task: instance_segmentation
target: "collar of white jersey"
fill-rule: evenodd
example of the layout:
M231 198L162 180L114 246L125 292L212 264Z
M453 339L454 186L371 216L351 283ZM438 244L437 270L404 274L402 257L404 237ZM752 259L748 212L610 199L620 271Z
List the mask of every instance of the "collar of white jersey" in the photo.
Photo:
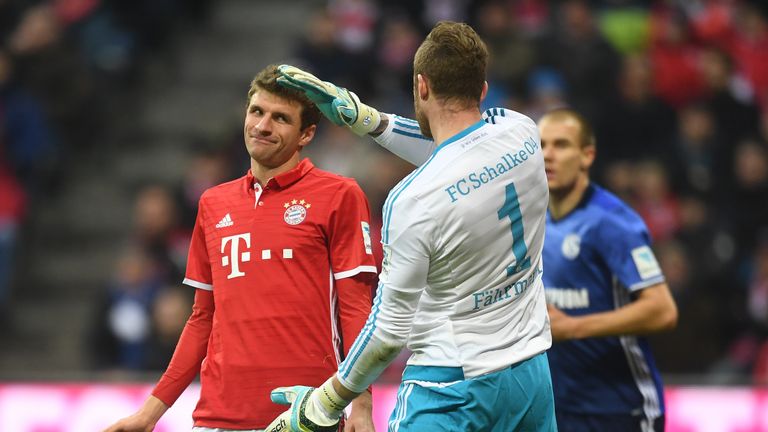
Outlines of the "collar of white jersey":
M487 123L482 119L468 127L460 132L447 139L437 147L433 150L433 155L435 154L443 148L450 144L460 140L481 127Z

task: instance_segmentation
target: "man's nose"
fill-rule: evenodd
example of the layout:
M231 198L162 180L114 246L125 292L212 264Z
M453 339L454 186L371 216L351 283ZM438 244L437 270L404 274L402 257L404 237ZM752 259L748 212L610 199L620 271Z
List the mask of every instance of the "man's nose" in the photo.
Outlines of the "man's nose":
M270 117L265 115L256 123L255 128L257 132L263 135L270 135L272 131L272 121Z

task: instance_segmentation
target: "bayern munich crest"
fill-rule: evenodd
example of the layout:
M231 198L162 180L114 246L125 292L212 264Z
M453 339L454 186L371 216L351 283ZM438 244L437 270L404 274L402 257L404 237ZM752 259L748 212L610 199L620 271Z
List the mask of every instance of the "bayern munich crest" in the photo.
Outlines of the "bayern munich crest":
M284 206L286 209L284 213L284 219L287 224L291 225L295 225L299 224L305 220L307 214L307 210L312 206L303 199L300 200L294 199L293 200L284 204Z

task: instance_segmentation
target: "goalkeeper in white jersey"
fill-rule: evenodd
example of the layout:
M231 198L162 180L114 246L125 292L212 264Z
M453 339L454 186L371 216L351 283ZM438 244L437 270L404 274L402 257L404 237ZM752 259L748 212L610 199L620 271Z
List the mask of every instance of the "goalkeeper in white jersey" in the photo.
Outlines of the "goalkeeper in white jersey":
M372 134L385 147L395 134L420 142L411 148L390 148L419 167L391 190L383 208L382 240L384 255L377 294L369 319L337 373L318 389L298 386L273 390L273 401L292 405L266 431L335 431L344 408L375 379L406 345L412 353L404 372L396 407L389 421L389 431L556 431L551 380L545 352L552 344L542 280L542 252L548 191L537 126L531 119L509 110L496 110L483 118L479 106L487 91L485 77L488 55L485 45L471 27L462 23L438 22L417 51L414 61L414 102L417 121L380 113L359 101L356 95L292 66L281 66L280 84L303 91L334 124L345 125L359 135Z

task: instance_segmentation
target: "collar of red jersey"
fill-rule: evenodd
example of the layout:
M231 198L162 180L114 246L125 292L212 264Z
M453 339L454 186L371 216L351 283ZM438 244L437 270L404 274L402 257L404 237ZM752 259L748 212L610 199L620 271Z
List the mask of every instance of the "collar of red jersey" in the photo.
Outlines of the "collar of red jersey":
M313 163L307 158L303 158L296 167L286 172L280 174L272 178L267 183L267 187L271 184L275 185L279 188L285 188L299 180L311 170L314 168ZM250 169L249 169L246 176L246 187L250 189L255 185L255 179Z

